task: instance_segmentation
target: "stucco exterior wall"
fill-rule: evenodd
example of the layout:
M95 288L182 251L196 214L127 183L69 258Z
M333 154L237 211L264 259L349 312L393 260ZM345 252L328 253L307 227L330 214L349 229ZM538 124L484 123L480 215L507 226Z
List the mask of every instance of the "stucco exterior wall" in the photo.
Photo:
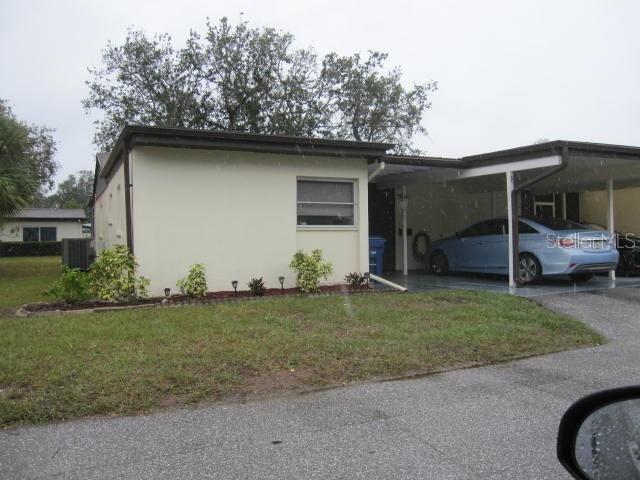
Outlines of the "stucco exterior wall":
M114 170L105 190L96 200L94 209L95 213L94 225L95 239L95 248L97 253L116 244L126 244L127 240L126 233L125 187L124 176L124 168L122 162Z
M614 222L616 230L625 233L640 233L640 187L614 190ZM606 226L607 222L608 198L606 190L600 191L590 191L581 193L581 221L599 224Z
M279 287L278 276L285 275L285 287L295 286L295 277L288 264L296 250L322 249L327 260L333 262L335 273L327 280L331 283L343 281L344 274L353 271L368 271L367 168L365 159L345 159L321 157L147 147L135 147L131 153L131 168L134 252L140 264L140 273L150 279L152 294L160 294L166 286L176 292L176 281L185 275L190 265L201 262L206 266L209 290L231 290L231 280L238 280L243 290L252 277L263 277L267 287ZM297 181L299 177L350 179L356 183L356 227L296 227Z
M507 215L506 204L506 194L502 192L490 192L470 193L460 192L454 183L444 185L440 184L412 185L406 187L408 197L407 222L407 227L412 230L412 235L408 235L408 261L409 269L421 269L425 267L413 257L413 236L422 231L426 232L433 241L452 235L456 232L473 223L494 217ZM403 263L403 247L402 238L398 233L402 226L402 213L400 209L400 202L396 202L396 269L401 271ZM400 195L401 189L396 188L396 195Z
M0 241L9 242L23 242L23 228L28 227L56 227L56 240L60 241L65 238L82 238L82 223L70 221L5 221L0 228Z

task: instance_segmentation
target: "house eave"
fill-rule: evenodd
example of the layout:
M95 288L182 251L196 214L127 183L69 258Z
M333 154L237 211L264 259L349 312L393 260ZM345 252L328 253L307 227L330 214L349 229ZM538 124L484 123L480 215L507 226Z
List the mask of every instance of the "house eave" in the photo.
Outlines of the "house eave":
M378 158L394 147L392 143L378 143L276 135L261 135L236 132L227 132L178 128L154 127L127 125L122 130L104 166L100 172L101 176L106 177L119 160L125 143L130 149L136 146L152 146L176 148L203 149L252 152L274 154L324 156L343 158Z

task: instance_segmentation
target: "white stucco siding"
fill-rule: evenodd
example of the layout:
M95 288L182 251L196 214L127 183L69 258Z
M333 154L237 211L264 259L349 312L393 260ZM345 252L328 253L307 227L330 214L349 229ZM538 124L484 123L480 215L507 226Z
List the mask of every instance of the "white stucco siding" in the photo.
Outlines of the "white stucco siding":
M209 290L231 290L231 280L238 280L243 290L252 277L263 277L268 287L279 287L278 276L285 275L287 287L294 285L294 274L288 266L296 249L322 249L326 258L334 264L335 272L328 281L339 282L350 271L366 271L368 267L367 172L366 159L344 159L321 157L147 147L135 147L131 154L134 253L140 263L140 273L150 279L152 294L160 294L166 286L176 292L176 281L185 275L190 265L201 262L206 266ZM311 230L299 229L296 225L297 181L299 177L349 179L356 183L357 199L357 223L355 228Z
M116 244L126 244L127 240L126 235L125 186L123 164L121 162L114 170L111 177L108 181L108 185L104 192L96 199L95 206L95 224L94 228L95 236L95 247L97 253Z
M82 223L73 221L5 221L0 228L0 241L9 242L19 242L23 241L23 229L26 228L52 227L56 228L56 241L60 241L66 238L82 238Z

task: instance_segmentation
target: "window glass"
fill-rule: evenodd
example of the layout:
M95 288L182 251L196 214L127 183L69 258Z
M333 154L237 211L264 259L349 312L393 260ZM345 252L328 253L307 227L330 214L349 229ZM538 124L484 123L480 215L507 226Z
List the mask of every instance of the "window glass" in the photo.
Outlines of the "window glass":
M535 234L539 233L536 229L529 225L523 222L519 222L518 226L519 232L519 233L526 234Z
M461 232L461 237L471 237L489 235L493 235L496 230L496 226L494 221L486 221L473 225Z
M297 225L304 226L329 226L333 225L350 226L355 225L355 217L354 186L353 182L311 181L299 180L297 184Z
M547 205L549 204L542 204L536 203L535 208L535 215L539 217L548 218L553 218L555 215L555 207L553 204Z
M41 227L40 230L40 241L56 241L57 239L57 231L56 227Z
M35 227L24 227L23 230L23 241L27 242L28 241L38 241L40 240L39 235L39 228Z
M587 228L583 225L569 220L556 218L547 218L535 217L530 219L531 220L542 225L547 228L558 231L567 230L587 230Z
M354 199L353 186L352 182L309 181L308 181L298 181L298 202L320 202L324 203L328 202L337 203L349 203L353 204Z
M493 225L491 227L492 235L504 235L508 234L508 223L506 219L499 219L494 221L493 220Z
M536 230L536 229L525 223L519 220L518 225L518 233L521 234L534 234L541 233ZM509 232L509 225L507 221L505 219L505 233L508 234Z

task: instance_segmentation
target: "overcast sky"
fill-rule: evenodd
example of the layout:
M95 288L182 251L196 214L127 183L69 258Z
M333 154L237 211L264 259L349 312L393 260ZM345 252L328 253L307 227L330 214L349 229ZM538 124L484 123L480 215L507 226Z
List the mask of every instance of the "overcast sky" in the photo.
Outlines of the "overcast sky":
M80 101L86 94L87 67L100 63L100 52L109 40L120 44L129 26L152 32L169 32L179 46L190 28L203 31L206 19L226 16L235 23L242 16L254 25L274 27L294 33L299 46L312 46L321 54L336 51L343 55L372 49L389 52L389 62L402 67L407 84L437 80L440 89L432 95L433 105L423 121L430 134L415 143L430 155L461 156L532 143L539 138L579 140L640 146L640 1L567 1L399 1L312 1L290 0L272 1L166 0L53 1L3 0L0 9L0 98L8 99L20 119L53 127L58 145L59 179L80 169L93 169L92 117L85 115Z

